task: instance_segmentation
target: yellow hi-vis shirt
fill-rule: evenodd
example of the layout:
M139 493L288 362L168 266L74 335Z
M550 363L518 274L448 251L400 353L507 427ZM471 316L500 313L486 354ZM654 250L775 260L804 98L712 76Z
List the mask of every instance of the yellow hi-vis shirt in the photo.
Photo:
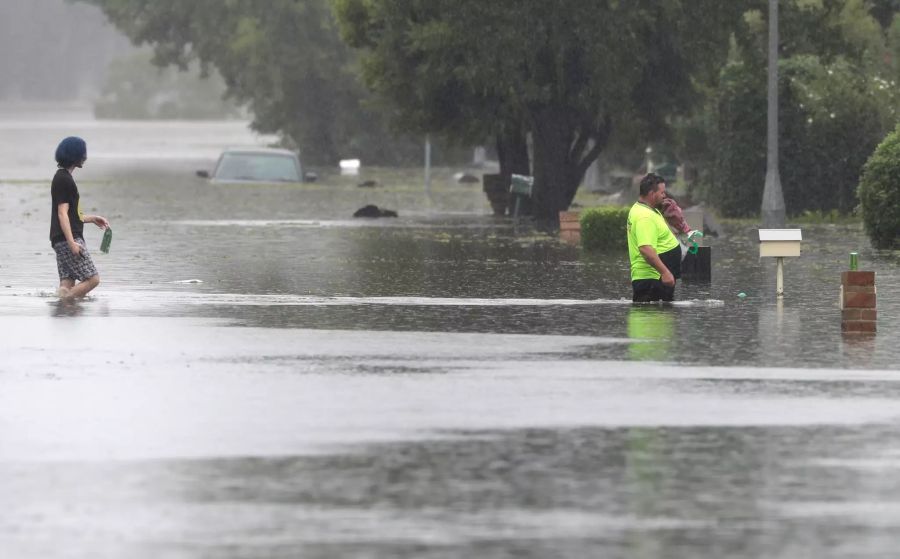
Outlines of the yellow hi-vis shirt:
M659 211L637 201L632 207L629 213L627 223L627 236L631 270L631 280L650 279L659 279L662 275L645 260L639 249L640 246L648 245L653 247L659 255L680 245L678 241L666 223L665 219Z

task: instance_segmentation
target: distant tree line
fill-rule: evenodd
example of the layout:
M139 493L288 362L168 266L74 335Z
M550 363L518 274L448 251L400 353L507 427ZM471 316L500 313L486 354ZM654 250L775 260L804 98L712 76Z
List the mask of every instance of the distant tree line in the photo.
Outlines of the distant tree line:
M132 55L119 57L111 62L99 96L94 102L94 113L97 118L118 119L211 119L246 118L240 107L224 98L225 86L217 72L213 71L204 78L199 77L194 64L187 73L168 67L160 68L150 63L150 53L138 52Z
M377 163L418 159L421 137L426 133L458 144L494 142L503 174L535 174L534 214L549 219L570 205L589 165L603 152L640 153L646 145L663 146L699 171L692 195L706 198L728 215L757 214L765 173L765 134L766 0L603 0L588 3L577 0L267 0L82 0L97 5L134 43L153 46L156 64L185 67L192 59L221 73L230 96L250 108L256 130L281 133L315 160L330 162L352 153ZM900 78L900 25L898 0L782 0L781 29L782 178L789 213L817 210L852 211L857 205L856 184L863 161L897 121L896 81Z
M106 23L97 9L60 0L5 0L0 3L0 78L0 100L29 101L63 101L84 100L96 94L105 75L107 64L119 54L130 49L128 41Z
M366 163L421 161L423 136L393 133L384 112L369 103L371 99L359 79L356 54L340 39L328 0L191 0L81 0L100 7L111 21L137 45L152 45L154 52L154 62L160 66L173 65L185 70L192 61L198 61L204 72L214 67L224 79L228 95L235 103L248 107L254 130L265 133L281 133L287 146L300 148L306 161L323 164L336 164L340 158L361 157Z

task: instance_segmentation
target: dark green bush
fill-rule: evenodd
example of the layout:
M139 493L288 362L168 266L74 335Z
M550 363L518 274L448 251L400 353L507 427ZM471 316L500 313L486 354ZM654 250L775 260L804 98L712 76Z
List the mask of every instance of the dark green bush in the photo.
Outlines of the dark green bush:
M627 245L626 231L627 219L630 207L612 206L601 206L584 210L580 215L581 237L582 246L587 249L610 248L621 248Z
M780 154L780 175L788 214L794 216L810 211L827 213L836 209L842 216L851 213L857 206L856 187L861 169L877 144L896 123L898 102L896 89L890 82L874 77L848 62L839 59L826 64L814 56L796 56L780 62L779 104ZM754 217L759 213L766 172L766 67L734 62L721 72L718 105L718 115L712 135L716 162L706 198L727 217Z
M900 173L900 124L875 150L864 167L858 190L862 215L866 231L875 248L900 248Z

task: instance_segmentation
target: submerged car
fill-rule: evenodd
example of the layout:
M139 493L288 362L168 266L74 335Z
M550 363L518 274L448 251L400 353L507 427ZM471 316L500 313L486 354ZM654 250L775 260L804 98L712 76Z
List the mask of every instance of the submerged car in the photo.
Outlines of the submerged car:
M211 174L205 170L197 171L197 175L217 183L240 183L307 182L315 180L315 173L303 174L300 161L296 153L286 149L266 148L243 148L241 149L230 149L223 152Z

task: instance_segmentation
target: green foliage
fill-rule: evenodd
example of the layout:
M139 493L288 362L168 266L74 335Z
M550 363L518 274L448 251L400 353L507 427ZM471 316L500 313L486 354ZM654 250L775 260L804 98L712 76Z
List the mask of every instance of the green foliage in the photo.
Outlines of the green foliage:
M620 248L627 245L626 226L630 207L614 206L601 206L587 209L581 213L580 220L582 246L587 249L614 248Z
M874 152L865 165L859 186L859 195L861 211L866 231L870 238L874 247L887 249L900 248L900 178L900 124L896 129L886 137Z
M807 210L827 213L836 208L845 215L854 209L854 188L860 167L876 143L896 123L898 100L895 92L900 58L900 39L893 39L888 27L899 5L896 0L779 0L780 45L780 168L788 212L797 215ZM699 173L690 194L703 197L729 215L741 216L758 215L765 175L766 155L766 81L768 22L766 2L754 2L743 17L731 40L727 66L722 70L714 87L701 89L704 99L689 117L676 121L675 153ZM900 38L900 24L895 21L896 35Z
M860 219L856 214L847 215L843 215L835 209L829 211L815 210L806 210L801 214L794 217L791 221L801 224L844 224L859 223Z
M873 76L841 58L827 65L816 56L797 56L779 63L780 173L787 212L793 216L808 211L851 213L856 206L855 186L865 160L886 132L899 118L900 98L890 82ZM719 110L714 133L715 171L707 197L726 217L741 217L756 215L759 211L765 179L766 161L766 102L765 69L753 65L738 62L729 65L722 73L718 103Z
M887 38L887 48L886 57L892 72L892 80L895 82L900 82L900 14L895 16L891 25L886 32Z
M695 84L708 80L724 60L730 30L738 20L744 2L665 0L602 1L484 0L333 0L344 38L362 51L363 76L383 106L388 107L396 124L406 130L427 130L455 136L496 133L497 128L523 126L532 134L536 208L540 216L552 216L569 205L586 169L605 147L614 130L641 131L643 137L654 136L672 114L685 110L695 101Z
M886 28L890 27L892 22L900 12L900 0L870 0L872 16L878 21L882 28Z
M360 157L367 163L421 159L421 141L391 137L381 116L366 105L367 94L357 78L356 56L339 38L328 0L194 0L187 2L179 0L81 0L100 7L113 24L138 45L153 45L155 63L186 68L191 61L199 60L204 69L215 67L223 77L230 97L247 106L252 115L254 129L266 133L282 133L287 144L299 147L306 161L332 164L342 157Z
M825 63L830 63L839 58L846 58L867 66L876 65L882 62L883 48L882 29L873 14L877 11L870 0L779 0L779 55L783 58L789 58L799 55L813 54L820 57ZM767 60L768 22L766 2L757 2L763 5L744 14L744 25L740 28L736 38L741 50L741 60L754 64L765 65Z

